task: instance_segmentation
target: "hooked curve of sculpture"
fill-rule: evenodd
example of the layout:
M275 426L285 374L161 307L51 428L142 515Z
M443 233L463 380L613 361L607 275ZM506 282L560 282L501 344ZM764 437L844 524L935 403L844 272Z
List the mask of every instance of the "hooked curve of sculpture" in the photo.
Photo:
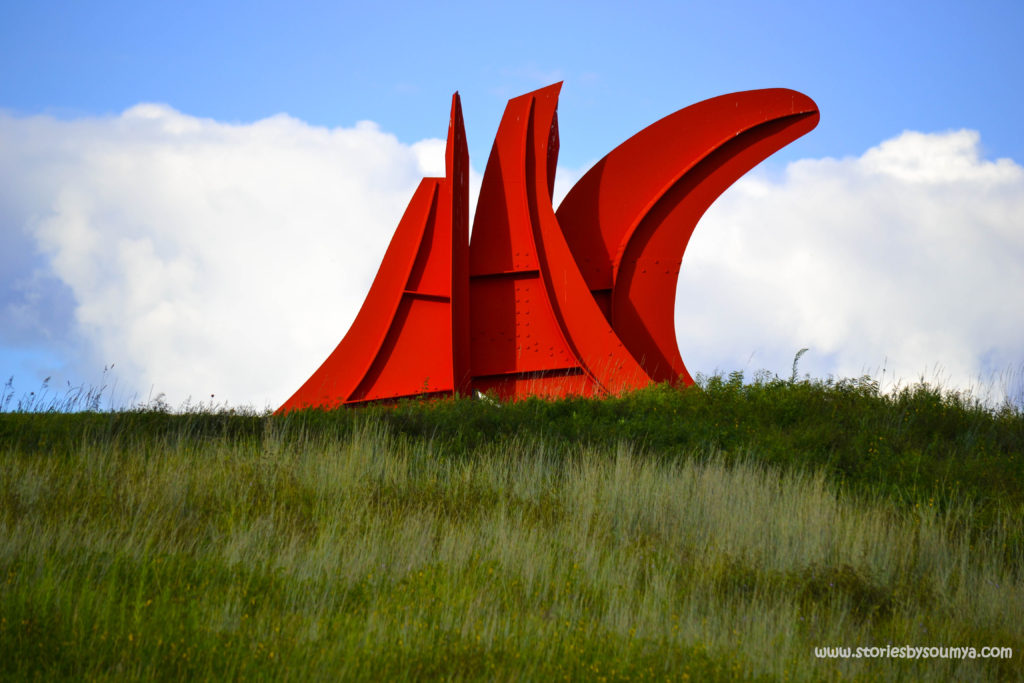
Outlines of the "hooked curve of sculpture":
M672 113L623 142L581 177L555 212L552 199L559 140L556 114L560 82L508 101L485 169L470 240L468 189L469 160L459 94L453 94L446 147L444 178L423 178L401 219L368 294L348 332L327 359L276 412L414 397L464 395L478 390L505 398L609 395L663 381L693 384L677 348L673 310L678 275L687 243L700 217L721 193L756 164L818 125L818 106L806 95L787 89L754 90L714 97Z

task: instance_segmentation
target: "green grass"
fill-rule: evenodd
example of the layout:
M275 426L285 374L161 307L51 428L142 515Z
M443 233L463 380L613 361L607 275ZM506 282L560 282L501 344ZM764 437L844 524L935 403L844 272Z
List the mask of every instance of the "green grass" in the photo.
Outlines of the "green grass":
M695 391L656 387L612 400L527 401L503 406L463 400L271 417L222 412L0 413L0 679L235 679L314 680L430 678L505 680L1018 680L1024 643L1024 414L1015 409L992 410L922 385L885 397L869 382L744 381L738 375L705 379ZM887 645L1013 647L1012 659L817 659L814 647Z

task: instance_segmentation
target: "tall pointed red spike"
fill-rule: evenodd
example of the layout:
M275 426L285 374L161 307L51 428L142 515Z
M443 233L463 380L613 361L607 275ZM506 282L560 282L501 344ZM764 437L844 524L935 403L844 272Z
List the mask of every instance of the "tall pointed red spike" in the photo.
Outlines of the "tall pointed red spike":
M460 102L457 92L453 97L446 154L446 178L425 178L420 184L401 219L362 308L344 338L312 376L276 412L280 413L308 407L330 408L349 403L428 394L452 394L466 391L469 385L468 346L468 156Z
M450 214L452 249L451 281L453 384L456 394L467 395L471 390L470 346L469 249L469 156L460 98L457 92L453 96L446 150L446 173L444 205Z
M590 288L620 338L655 380L692 382L678 351L673 313L678 272L690 235L706 209L733 182L772 153L814 128L819 118L816 104L809 98L792 90L772 89L730 94L697 103L661 119L624 142L591 168L570 191L556 213L568 244Z
M560 231L550 202L558 141L555 113L560 83L511 100L505 110L484 175L470 247L472 362L474 388L496 391L501 397L581 395L602 394L645 385L650 380L617 338L591 296Z

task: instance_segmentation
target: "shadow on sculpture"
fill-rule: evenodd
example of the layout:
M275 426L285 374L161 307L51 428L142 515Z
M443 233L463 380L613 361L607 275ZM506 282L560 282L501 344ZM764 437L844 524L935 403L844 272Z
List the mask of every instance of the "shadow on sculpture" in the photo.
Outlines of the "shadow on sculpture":
M555 212L551 201L559 144L556 112L560 83L509 100L484 172L472 233L469 240L468 154L459 95L453 95L447 140L445 178L423 178L402 217L364 303L347 334L325 361L277 412L422 396L449 396L489 391L501 398L613 395L656 382L693 383L677 348L673 313L678 272L689 239L701 215L730 184L771 154L816 127L819 117L814 101L787 88L734 93L699 102L659 120L616 147L577 182Z

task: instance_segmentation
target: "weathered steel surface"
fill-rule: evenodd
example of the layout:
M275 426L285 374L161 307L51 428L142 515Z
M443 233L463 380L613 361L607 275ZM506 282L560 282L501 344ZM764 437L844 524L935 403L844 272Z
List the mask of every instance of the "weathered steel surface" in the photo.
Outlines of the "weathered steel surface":
M558 150L557 104L560 82L508 101L483 177L471 241L468 229L468 154L458 93L454 94L448 132L445 178L424 178L406 209L363 306L342 342L278 412L415 396L441 396L488 390L503 398L615 394L656 381L693 383L676 346L674 309L677 278L685 248L699 218L723 190L760 161L816 126L819 116L815 102L798 92L778 88L723 95L682 109L649 126L613 150L582 177L555 212L552 197Z

